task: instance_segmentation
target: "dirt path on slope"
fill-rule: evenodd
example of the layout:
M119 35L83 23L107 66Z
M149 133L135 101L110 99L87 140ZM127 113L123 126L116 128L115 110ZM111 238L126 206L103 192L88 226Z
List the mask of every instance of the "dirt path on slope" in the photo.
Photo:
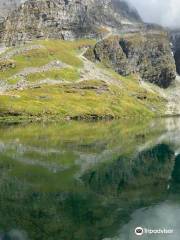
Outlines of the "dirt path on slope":
M167 115L180 116L180 76L177 76L175 83L175 84L165 91L166 96L168 101L167 106L166 116Z
M92 62L85 57L84 56L84 55L87 50L86 48L79 56L79 57L83 62L84 66L80 71L81 78L80 76L80 81L91 80L102 80L106 82L108 84L113 84L119 86L121 85L121 81L114 77L112 75L109 71L98 66L97 65L96 63Z

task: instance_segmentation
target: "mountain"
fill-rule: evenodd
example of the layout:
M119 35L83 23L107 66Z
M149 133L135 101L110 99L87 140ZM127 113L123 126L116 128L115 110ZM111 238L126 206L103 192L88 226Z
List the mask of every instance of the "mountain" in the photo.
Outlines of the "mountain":
M151 25L143 23L137 11L125 2L116 0L29 0L10 12L0 26L0 44L11 48L0 49L0 119L12 120L43 119L102 119L125 118L145 118L175 114L180 111L175 94L174 86L176 86L176 67L167 30L157 25Z
M25 41L38 38L42 39L50 38L67 39L65 40L86 37L98 37L103 36L108 32L115 32L135 30L142 24L141 19L135 9L131 9L127 3L114 0L56 0L48 1L50 0L29 0L13 11L11 13L5 21L2 31L1 37L2 41L6 43L6 45L16 45Z

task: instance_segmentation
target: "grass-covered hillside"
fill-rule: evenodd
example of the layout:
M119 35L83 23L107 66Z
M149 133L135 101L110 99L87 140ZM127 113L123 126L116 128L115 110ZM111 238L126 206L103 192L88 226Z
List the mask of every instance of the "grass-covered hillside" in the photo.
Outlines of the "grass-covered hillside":
M41 41L35 41L24 46L8 49L0 55L0 117L1 121L8 120L13 121L47 119L87 119L118 118L138 118L151 117L163 114L165 110L166 101L150 88L150 90L146 89L139 81L138 77L134 75L123 77L114 72L113 70L98 63L94 63L88 60L83 56L87 48L95 44L95 40L78 40L73 42L60 40L45 40Z

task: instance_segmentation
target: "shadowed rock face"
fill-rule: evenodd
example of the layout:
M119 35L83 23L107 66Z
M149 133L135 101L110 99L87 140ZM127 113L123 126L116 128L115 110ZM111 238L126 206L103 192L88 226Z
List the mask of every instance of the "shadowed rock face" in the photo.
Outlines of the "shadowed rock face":
M172 46L174 54L174 55L176 66L177 73L180 74L180 30L173 30L175 31L171 31L171 38Z
M178 50L176 50L175 52L174 59L175 57L176 67L177 73L180 74L180 49Z
M112 0L112 4L115 10L116 11L118 12L123 16L134 21L134 20L137 21L141 22L142 21L140 16L137 10L133 7L128 4L123 0Z
M36 38L47 38L72 39L82 37L96 37L106 29L108 32L108 27L116 29L121 29L123 25L128 25L132 28L141 23L141 20L136 10L131 9L127 4L123 2L119 3L115 0L103 0L99 1L95 0L54 0L53 1L45 0L35 1L37 0L30 0L32 1L27 1L9 15L7 19L4 23L3 33L1 37L1 41L6 43L6 45L12 45Z
M120 36L111 37L102 41L97 43L93 49L89 49L85 55L89 59L93 61L99 61L103 63L107 66L112 67L115 71L124 76L135 73L140 75L143 80L153 83L161 87L166 88L175 80L176 74L175 63L172 55L169 41L167 35L163 32L159 32L153 33L147 32L143 34L132 34L126 35L122 37Z

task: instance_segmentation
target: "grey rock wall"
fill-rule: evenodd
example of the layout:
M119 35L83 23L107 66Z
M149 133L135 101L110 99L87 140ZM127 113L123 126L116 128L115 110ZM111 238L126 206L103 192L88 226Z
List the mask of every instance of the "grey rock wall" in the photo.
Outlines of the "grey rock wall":
M29 40L40 38L44 39L48 38L69 39L84 37L98 37L106 29L116 29L116 31L120 31L124 28L135 29L142 25L141 19L136 11L129 8L127 4L123 3L117 6L116 0L44 0L28 0L10 14L8 16L4 23L3 28L1 27L0 41L5 43L7 45L17 45L18 43L22 43Z
M172 50L174 55L176 66L177 73L180 74L180 29L177 29L170 32L172 46Z
M107 66L112 68L121 75L126 76L130 74L139 74L142 79L149 82L153 83L161 87L166 88L175 80L176 76L176 71L175 62L172 54L169 40L165 32L161 32L154 34L148 32L143 34L130 34L119 36L114 36L97 43L93 48L88 50L85 55L87 58L93 61L99 61L103 63Z

